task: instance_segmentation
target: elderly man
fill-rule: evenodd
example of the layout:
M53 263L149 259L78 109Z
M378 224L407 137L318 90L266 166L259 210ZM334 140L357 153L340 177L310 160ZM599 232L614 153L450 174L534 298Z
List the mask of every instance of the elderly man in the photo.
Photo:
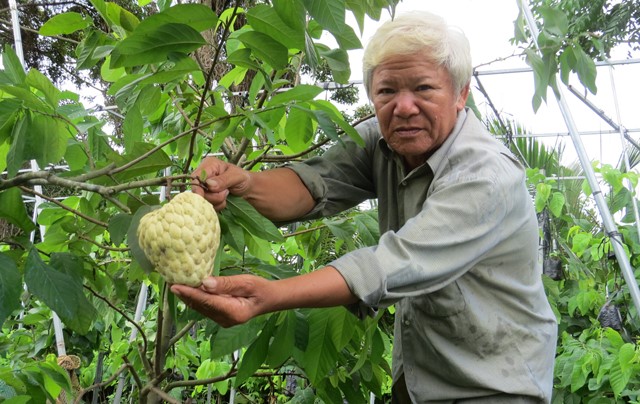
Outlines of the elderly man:
M538 236L537 221L521 165L502 144L487 133L474 115L465 109L472 69L468 42L464 34L446 25L441 18L429 13L412 13L382 25L371 40L364 53L364 75L366 88L377 117L356 127L365 141L365 148L348 141L307 162L261 172L250 172L216 159L205 159L195 174L206 173L207 191L194 188L218 209L224 208L227 194L240 195L271 220L284 221L332 215L370 198L378 198L381 235L378 246L356 250L311 273L272 282L252 275L208 278L199 289L174 284L170 289L189 305L225 327L244 322L257 315L290 308L346 305L359 314L396 304L393 361L393 401L400 403L537 403L550 402L557 326L544 292L537 257Z

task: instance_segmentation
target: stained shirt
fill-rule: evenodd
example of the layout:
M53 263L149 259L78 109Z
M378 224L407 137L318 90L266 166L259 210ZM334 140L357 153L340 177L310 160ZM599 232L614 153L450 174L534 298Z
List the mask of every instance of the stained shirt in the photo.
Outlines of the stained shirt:
M341 273L351 290L360 300L360 309L396 306L393 355L393 378L395 382L403 373L411 399L414 403L445 402L506 394L530 396L550 403L557 332L557 323L544 292L538 258L538 225L532 201L526 188L524 170L507 148L487 132L475 116L463 109L451 134L423 165L407 172L400 156L393 152L382 138L375 118L356 127L365 142L364 148L348 140L331 148L322 156L291 166L313 195L317 205L308 217L330 216L372 198L377 198L381 236L378 245L353 251L330 263Z

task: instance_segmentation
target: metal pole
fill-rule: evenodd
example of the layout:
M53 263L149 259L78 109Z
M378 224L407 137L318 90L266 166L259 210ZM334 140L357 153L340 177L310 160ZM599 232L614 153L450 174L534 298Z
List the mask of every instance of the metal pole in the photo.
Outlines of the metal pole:
M592 190L592 193L603 222L607 234L610 238L617 259L636 309L640 314L640 291L634 273L624 249L622 240L605 200L583 144L578 132L570 110L565 100L562 89L559 85L556 97L557 101L575 147L582 167L588 182ZM519 0L522 9L527 23L531 31L535 45L539 48L537 40L539 34L539 30L528 4L523 0Z
M24 54L23 50L19 18L19 13L16 0L9 0L10 9L14 39L15 52L23 68L25 67ZM63 332L63 326L61 320L55 312L52 312L53 322L58 356L62 356L66 355L66 351ZM40 206L43 201L40 197L36 196L35 199L34 209L32 218L34 222L37 222ZM35 160L31 160L30 165L33 172L40 170ZM42 186L34 186L34 190L42 195ZM45 232L45 226L39 226L41 236L43 239ZM35 230L30 233L30 239L32 243L35 241Z

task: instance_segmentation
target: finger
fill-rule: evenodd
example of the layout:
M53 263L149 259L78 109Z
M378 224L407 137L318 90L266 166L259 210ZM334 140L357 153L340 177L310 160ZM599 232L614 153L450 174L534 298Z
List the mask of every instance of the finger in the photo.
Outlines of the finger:
M209 202L213 205L216 211L220 211L226 207L226 200L229 193L228 189L221 192L207 192L206 190L202 196Z
M188 307L199 312L224 327L228 327L246 322L253 316L246 302L240 303L237 298L229 296L224 296L208 293L203 290L182 285L173 285L170 290L181 298Z
M230 296L246 298L255 298L259 293L260 289L259 285L263 280L262 278L252 275L236 275L234 276L225 276L215 277L211 276L204 279L201 286L202 290L210 294Z

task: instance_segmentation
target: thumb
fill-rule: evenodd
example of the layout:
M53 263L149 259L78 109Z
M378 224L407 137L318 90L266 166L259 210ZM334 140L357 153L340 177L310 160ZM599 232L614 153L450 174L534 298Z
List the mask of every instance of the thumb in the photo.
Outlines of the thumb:
M218 281L215 277L210 276L206 278L202 281L201 289L202 288L205 292L210 293L217 293Z

